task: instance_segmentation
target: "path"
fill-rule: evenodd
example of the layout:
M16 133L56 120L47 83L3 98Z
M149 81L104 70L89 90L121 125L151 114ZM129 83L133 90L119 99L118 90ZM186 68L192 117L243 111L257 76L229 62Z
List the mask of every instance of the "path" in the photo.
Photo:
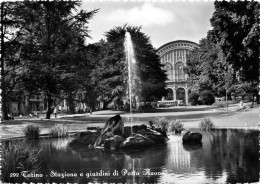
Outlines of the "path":
M258 129L258 123L260 122L259 113L260 112L258 108L239 110L239 106L234 105L229 108L229 111L221 111L214 109L208 109L205 107L195 108L192 110L186 111L184 110L188 108L183 107L183 111L180 111L181 108L177 108L169 109L165 112L136 113L132 115L133 124L147 124L151 120L155 121L159 117L165 117L175 119L182 119L184 124L184 128L198 128L201 118L210 117L214 122L217 128L239 128ZM21 118L17 120L11 121L7 121L0 124L0 131L1 139L11 138L24 136L23 135L22 129L26 127L27 125L32 124L41 128L41 134L46 134L50 131L48 130L56 124L54 123L61 123L65 124L70 132L74 132L85 131L87 127L96 126L102 127L109 117L113 116L119 113L122 117L126 125L130 125L130 120L129 115L123 112L115 111L98 111L91 114L80 114L74 115L58 116L58 118L53 118L49 120L38 118Z

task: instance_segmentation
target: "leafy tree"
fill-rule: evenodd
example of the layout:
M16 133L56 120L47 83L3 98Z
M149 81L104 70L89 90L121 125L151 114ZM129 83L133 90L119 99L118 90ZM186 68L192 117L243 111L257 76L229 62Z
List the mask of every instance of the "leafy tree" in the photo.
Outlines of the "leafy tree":
M24 71L24 63L21 59L21 51L22 43L20 38L25 27L27 23L24 17L27 13L24 3L12 2L2 2L1 5L1 66L1 83L2 111L2 118L5 120L9 118L7 117L8 111L8 107L9 103L13 100L17 100L22 94L22 88L21 83L23 78L22 74Z
M54 1L48 2L25 2L28 14L23 18L27 20L27 23L25 29L22 33L24 37L21 38L23 42L22 53L22 58L26 63L26 73L24 73L24 84L30 93L42 92L46 95L48 103L46 118L50 118L50 114L52 113L52 107L55 98L59 99L62 94L72 95L72 94L78 86L78 77L77 64L80 53L80 49L85 46L84 43L84 38L89 36L89 31L87 25L89 21L98 10L87 12L82 10L78 11L80 3L75 1L61 2Z
M224 96L226 91L227 87L229 88L231 83L235 82L233 77L234 73L232 69L228 65L225 60L217 45L212 42L209 35L201 40L200 39L199 47L193 50L187 57L187 66L185 67L185 71L189 76L188 82L191 87L191 91L196 91L200 92L204 90L208 90L212 92L217 96ZM231 77L227 77L228 74Z
M165 85L166 76L165 71L161 69L163 64L160 64L159 56L156 53L156 51L151 44L148 36L141 32L141 27L132 27L126 25L122 27L116 27L105 33L108 42L103 46L105 46L104 53L104 58L102 58L94 71L96 75L97 82L99 90L102 95L104 101L109 102L120 102L124 99L126 99L126 93L128 90L128 77L127 62L124 47L125 33L128 32L130 33L133 44L134 50L134 58L136 62L134 67L132 69L133 73L133 77L132 79L134 88L133 93L139 98L134 98L135 100L142 101L151 101L160 98L166 94Z
M212 39L218 44L221 51L226 59L226 62L231 65L235 72L237 72L241 82L248 82L253 88L258 85L259 81L259 41L259 2L253 1L215 1L215 11L210 21L213 28L210 32Z

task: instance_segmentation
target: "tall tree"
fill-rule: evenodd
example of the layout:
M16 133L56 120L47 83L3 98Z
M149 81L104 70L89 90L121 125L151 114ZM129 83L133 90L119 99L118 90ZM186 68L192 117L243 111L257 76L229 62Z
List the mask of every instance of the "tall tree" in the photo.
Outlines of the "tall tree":
M108 42L103 46L105 46L104 53L104 57L100 60L98 65L94 72L98 81L99 90L105 102L110 102L112 101L117 102L121 101L127 98L126 95L128 92L128 65L125 50L125 46L124 44L126 31L130 33L134 51L134 57L135 63L132 69L133 79L132 77L133 85L133 92L138 98L134 98L139 101L152 101L156 99L161 98L166 93L165 88L166 73L162 68L159 57L156 53L156 51L153 47L148 36L141 32L141 27L133 27L125 25L121 27L116 27L105 33Z
M18 98L18 94L16 89L18 85L21 85L22 79L22 74L24 71L24 63L21 59L21 50L22 46L21 37L27 23L24 17L27 13L24 3L20 2L21 3L15 2L2 2L1 5L1 87L2 107L1 112L2 110L2 117L4 120L8 119L7 115L9 110L8 106L11 100Z
M219 46L225 58L227 63L239 74L240 81L247 82L251 84L253 88L256 88L259 83L259 45L260 47L259 38L259 2L253 1L215 1L215 11L210 21L213 28L210 32L213 39ZM254 93L258 98L257 92Z
M75 70L77 62L78 51L82 47L84 47L84 38L89 36L89 31L87 25L89 21L97 11L96 10L89 12L78 10L80 3L76 1L58 2L60 1L46 1L44 2L23 2L26 4L25 9L28 12L24 18L28 21L22 34L24 36L22 37L23 45L21 52L22 54L21 58L26 62L26 73L24 73L24 83L26 88L30 93L42 92L46 95L48 103L46 118L49 119L52 112L52 107L55 97L59 98L69 86L66 84L74 84L76 83L74 75L78 72Z
M217 96L224 96L228 88L230 88L231 84L235 82L233 77L234 73L225 61L225 59L220 51L219 47L211 40L209 34L207 37L200 40L199 47L195 49L188 55L187 60L187 66L185 67L185 71L189 76L189 86L191 86L191 91L198 91L200 92L204 90L208 90L212 92ZM228 74L231 77L227 77Z

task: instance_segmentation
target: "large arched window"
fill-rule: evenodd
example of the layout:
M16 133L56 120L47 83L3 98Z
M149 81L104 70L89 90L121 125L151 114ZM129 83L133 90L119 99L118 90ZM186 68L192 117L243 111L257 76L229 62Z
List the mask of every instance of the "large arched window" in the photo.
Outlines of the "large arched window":
M170 88L168 88L167 91L167 96L164 98L167 100L173 100L173 90Z
M180 62L178 62L175 67L175 78L178 82L179 81L185 80L185 74L183 68L183 64Z
M184 104L185 102L186 104L185 93L185 89L183 88L178 88L176 92L176 99L178 100L182 100Z
M167 63L166 66L166 71L168 80L170 80L171 82L172 78L172 68L171 64Z

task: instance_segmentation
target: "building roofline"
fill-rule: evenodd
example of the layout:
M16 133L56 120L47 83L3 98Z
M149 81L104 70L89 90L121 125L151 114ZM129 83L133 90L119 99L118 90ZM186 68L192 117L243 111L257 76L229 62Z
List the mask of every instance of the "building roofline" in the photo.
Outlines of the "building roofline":
M188 40L174 40L176 41L172 41L165 44L161 46L157 49L156 50L158 51L162 48L174 43L181 42L185 42L196 45L196 46L200 46L196 43Z

